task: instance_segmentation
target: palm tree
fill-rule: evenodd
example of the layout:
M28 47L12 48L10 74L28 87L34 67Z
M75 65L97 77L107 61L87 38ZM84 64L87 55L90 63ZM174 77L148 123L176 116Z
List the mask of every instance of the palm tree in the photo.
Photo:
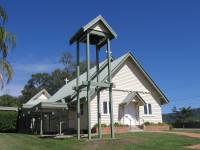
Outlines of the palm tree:
M2 88L3 88L4 84L9 82L13 77L13 71L12 67L8 61L7 58L9 52L14 46L15 48L16 40L16 39L14 35L10 32L6 30L5 25L5 24L8 20L8 16L5 10L1 5L0 8L0 83Z
M174 114L174 118L178 124L179 123L182 124L182 128L185 128L185 124L188 118L192 116L192 111L191 107L187 107L179 108L179 110L175 109L177 108L175 106L172 110L172 111Z

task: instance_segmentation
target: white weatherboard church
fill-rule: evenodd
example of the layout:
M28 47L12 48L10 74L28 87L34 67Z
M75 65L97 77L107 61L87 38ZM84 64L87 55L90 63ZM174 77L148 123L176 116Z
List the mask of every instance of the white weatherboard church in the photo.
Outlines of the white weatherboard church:
M130 127L140 126L147 122L157 123L162 122L162 111L161 106L170 102L151 78L145 71L130 51L127 53L116 59L112 58L111 63L111 73L113 86L112 90L113 104L113 111L114 123L119 123L125 125L132 126ZM46 90L43 90L28 101L22 108L23 115L20 116L24 126L21 128L27 130L31 128L31 130L40 132L40 134L47 133L70 133L77 128L76 117L77 117L76 106L76 93L73 88L76 86L76 79L68 82L60 89L54 95L50 96ZM100 92L101 123L109 125L110 122L109 93L108 89L105 89ZM80 93L80 126L82 131L87 130L87 112L86 91L82 90ZM91 100L90 106L91 118L91 128L97 124L97 97L95 88L91 88L90 92ZM90 26L96 30L109 30L107 23L101 16L99 16L89 23ZM102 82L106 81L108 76L107 70L108 70L107 60L105 60L100 63L99 68L100 72L99 79ZM96 81L96 67L90 68L90 77L92 81ZM80 82L86 81L86 73L83 73L79 78Z

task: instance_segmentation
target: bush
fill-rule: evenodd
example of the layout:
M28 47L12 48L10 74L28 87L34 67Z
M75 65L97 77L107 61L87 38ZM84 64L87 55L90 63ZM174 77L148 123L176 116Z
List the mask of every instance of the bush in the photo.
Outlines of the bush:
M176 122L172 123L172 125L176 128L183 128L184 125L184 128L200 128L200 120L189 120L184 123L178 122Z
M146 126L151 125L155 126L159 126L170 125L166 123L162 123L160 122L158 123L146 122L143 124Z
M147 126L153 124L149 122L144 122L144 125Z
M114 123L114 127L127 127L129 125L124 125L120 123L116 122Z
M101 127L107 127L109 126L105 124L101 124ZM97 123L92 127L94 128L98 127L98 123Z
M0 132L16 132L17 114L17 112L11 111L0 111Z
M125 127L123 126L127 127L129 125L124 125L117 122L115 122L114 125L114 127ZM101 123L101 127L110 127L110 125L102 124ZM96 124L92 127L95 128L99 127L98 126L98 124Z

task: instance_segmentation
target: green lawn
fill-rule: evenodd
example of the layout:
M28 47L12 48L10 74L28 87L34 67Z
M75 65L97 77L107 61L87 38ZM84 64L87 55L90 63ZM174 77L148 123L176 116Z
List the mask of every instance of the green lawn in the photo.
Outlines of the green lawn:
M75 139L66 139L62 140L54 139L42 139L38 137L33 135L15 134L0 133L0 150L134 150L132 149L139 150L186 150L185 146L196 144L200 144L200 139L196 139L177 135L172 134L158 133L153 133L140 132L136 133L120 134L115 136L118 137L114 140L105 139L103 140L94 140L90 141L84 140L78 141Z

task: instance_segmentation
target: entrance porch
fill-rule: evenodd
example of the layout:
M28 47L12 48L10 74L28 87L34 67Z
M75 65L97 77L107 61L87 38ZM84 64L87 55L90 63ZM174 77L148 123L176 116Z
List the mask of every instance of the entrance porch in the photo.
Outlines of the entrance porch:
M144 121L140 115L139 107L145 105L145 102L140 95L136 92L130 92L119 106L119 119L120 123L124 125L128 125L131 128L138 126L139 126L143 125Z

